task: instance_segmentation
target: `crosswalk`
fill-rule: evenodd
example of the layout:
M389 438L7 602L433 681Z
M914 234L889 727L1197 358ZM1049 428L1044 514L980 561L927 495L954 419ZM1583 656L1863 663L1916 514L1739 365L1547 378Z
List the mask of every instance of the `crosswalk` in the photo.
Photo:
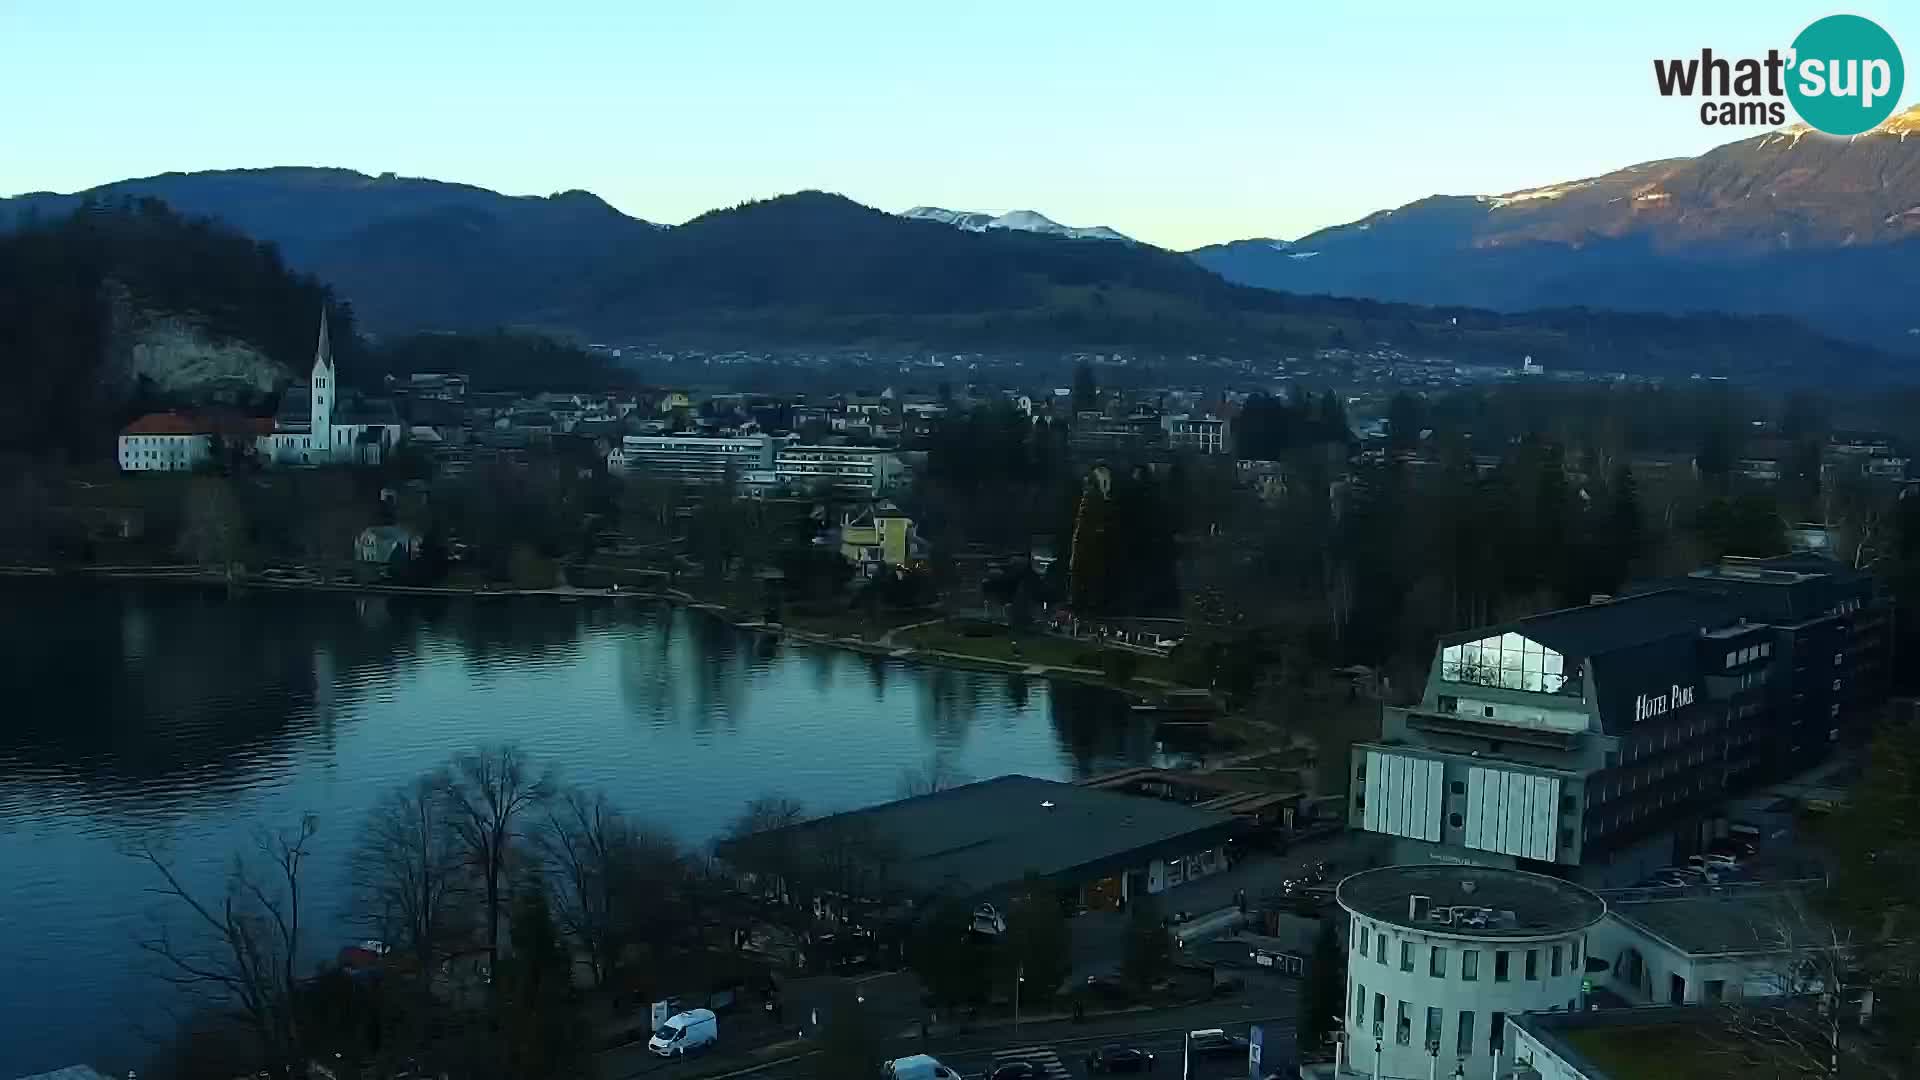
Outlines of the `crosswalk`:
M1039 1069L1040 1075L1048 1080L1069 1080L1071 1074L1054 1049L1044 1046L1030 1046L998 1050L993 1053L993 1062L986 1074L990 1078L995 1071L1012 1062L1025 1061Z

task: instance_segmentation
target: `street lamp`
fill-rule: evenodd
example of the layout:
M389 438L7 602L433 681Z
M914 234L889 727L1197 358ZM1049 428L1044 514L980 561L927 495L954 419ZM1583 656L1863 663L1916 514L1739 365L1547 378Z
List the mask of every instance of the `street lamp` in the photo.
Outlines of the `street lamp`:
M1382 1038L1376 1037L1374 1052L1373 1080L1381 1080L1381 1056L1383 1048Z
M1021 986L1024 982L1024 965L1022 964L1016 967L1016 981L1014 991L1014 1035L1018 1037L1020 1021L1020 1004Z

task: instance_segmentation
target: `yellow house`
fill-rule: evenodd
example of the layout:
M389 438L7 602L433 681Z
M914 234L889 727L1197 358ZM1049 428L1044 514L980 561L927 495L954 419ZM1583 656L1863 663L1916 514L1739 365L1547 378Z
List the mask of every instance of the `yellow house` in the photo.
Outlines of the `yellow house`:
M840 553L855 565L864 576L871 576L884 566L896 567L906 565L915 555L914 521L890 503L880 503L850 514L843 520L840 530Z
M671 391L662 396L659 400L657 409L660 414L668 414L677 411L684 411L692 409L692 403L688 394L681 391Z

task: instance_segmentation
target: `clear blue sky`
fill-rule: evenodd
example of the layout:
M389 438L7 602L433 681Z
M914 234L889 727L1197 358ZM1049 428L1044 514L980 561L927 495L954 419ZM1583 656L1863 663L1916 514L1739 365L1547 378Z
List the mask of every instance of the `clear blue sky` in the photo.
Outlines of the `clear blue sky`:
M713 206L815 186L879 207L1034 208L1068 224L1105 224L1172 248L1257 235L1289 237L1432 193L1493 193L1600 172L1638 160L1699 152L1748 133L1700 126L1694 106L1655 94L1650 59L1714 50L1737 56L1785 46L1812 19L1846 9L1878 20L1920 63L1920 5L1871 2L1850 8L1720 0L1620 0L1604 5L1265 0L1163 4L1061 0L932 5L841 0L658 0L203 2L196 0L0 0L0 194L80 188L163 171L292 164L332 165L468 182L516 194L587 188L637 216L675 224Z

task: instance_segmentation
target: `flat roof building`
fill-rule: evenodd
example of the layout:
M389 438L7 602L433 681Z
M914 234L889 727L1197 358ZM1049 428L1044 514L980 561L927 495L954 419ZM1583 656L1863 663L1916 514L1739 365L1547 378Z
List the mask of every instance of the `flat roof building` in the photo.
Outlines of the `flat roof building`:
M818 861L808 853L832 853L854 836L871 854L858 886L873 900L930 898L999 899L1012 895L1029 874L1080 890L1090 906L1106 906L1142 893L1157 894L1226 867L1224 844L1241 830L1242 822L1230 814L1019 775L1009 775L795 824L763 835L796 854L796 865Z
M1531 1011L1578 1011L1583 1007L1587 933L1606 915L1606 902L1591 891L1559 878L1491 867L1433 864L1383 867L1346 877L1337 886L1336 899L1349 916L1345 1021L1347 1066L1364 1075L1401 1078L1454 1074L1455 1067L1474 1077L1488 1076L1501 1051L1508 1016Z
M737 479L773 468L778 441L770 435L711 436L682 434L623 436L620 445L608 453L608 470L616 474L637 471L694 484L720 483L730 473Z
M1726 797L1821 760L1849 719L1884 700L1884 613L1868 576L1823 559L1737 560L1610 599L1445 636L1438 642L1421 702L1384 711L1382 739L1353 747L1350 819L1356 828L1394 836L1396 861L1465 860L1506 867L1549 869L1596 886L1628 885L1703 848L1712 839L1709 819Z
M1711 1004L1735 1000L1773 997L1805 991L1803 961L1824 948L1830 952L1836 940L1828 923L1814 911L1818 882L1747 884L1609 897L1609 916L1592 935L1592 954L1608 963L1605 975L1595 975L1595 982L1630 1005Z

